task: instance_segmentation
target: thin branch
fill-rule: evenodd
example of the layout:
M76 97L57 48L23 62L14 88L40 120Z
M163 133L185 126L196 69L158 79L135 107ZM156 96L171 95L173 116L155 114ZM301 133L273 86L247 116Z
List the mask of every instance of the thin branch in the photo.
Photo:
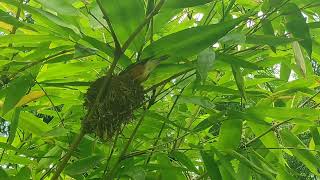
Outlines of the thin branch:
M117 37L111 22L108 15L107 11L106 11L104 7L103 9L103 3L102 5L101 0L97 0L97 2L104 16L103 18L105 19L108 25L110 32L115 44L115 48L117 52L117 50L120 51L121 51L121 46L119 41Z
M169 94L175 89L172 89L184 81L197 74L195 73L197 72L193 73L186 77L183 76L187 74L184 74L180 81L177 82L168 88L160 92L157 96L160 96L161 94L165 94L154 102L156 103L159 102L161 100ZM161 87L164 87L165 83L164 85ZM170 92L167 92L168 91ZM166 92L168 93L165 93Z
M126 155L122 157L122 160L126 159L140 155L146 154L147 153L151 150L156 149L156 148L164 146L168 144L176 141L180 139L185 137L191 133L192 132L188 132L178 138L174 139L162 144L156 145L158 146L153 147L143 150L131 153Z
M140 119L135 128L131 134L130 138L129 139L124 148L120 154L120 155L112 169L107 173L105 174L103 179L113 180L114 176L119 165L126 153L127 153L128 149L132 142L136 134L142 123L143 122L146 111L147 110L145 110L142 115Z
M133 41L136 37L141 31L150 21L160 10L166 0L160 0L160 1L152 11L145 19L137 28L130 36L127 41L123 44L122 51L125 51Z
M145 92L148 92L154 89L155 89L160 86L164 84L168 83L172 80L182 75L191 71L195 69L196 68L192 68L188 69L184 71L178 73L172 76L171 77L160 82L145 90Z
M213 5L210 10L203 24L204 25L206 25L211 22L209 21L208 21L216 5L218 1L215 1L213 4Z
M289 122L295 118L291 118L289 119L284 121L276 124L272 126L267 130L258 136L254 138L245 144L240 147L240 149L246 148L247 147L261 138L270 132L274 130L280 126L284 124Z
M111 32L107 26L103 23L91 12L87 6L87 2L86 4L85 0L82 0L85 6L87 13L93 18L107 31L111 34Z
M49 96L45 89L44 89L36 79L37 78L33 77L31 73L30 74L36 83L41 89L44 93L46 97L47 97L52 107L56 113L59 119L61 124L62 124L63 127L64 125L64 123L62 117L61 117L59 112L57 108L50 97Z
M201 106L197 105L199 106L196 109L196 110L190 119L187 123L185 127L188 129L192 126L193 122L198 118L200 110L201 110ZM175 149L180 147L182 142L183 140L184 142L184 138L182 138L174 142L172 150L176 150ZM184 131L179 128L181 127L179 127L177 135L177 139L179 136L181 131Z
M111 149L109 156L107 160L106 167L105 168L104 173L105 175L107 171L109 166L110 161L115 149L117 143L118 137L120 133L119 130L118 130L114 139L114 142Z
M80 143L82 139L85 135L86 133L84 132L86 131L81 128L80 133L74 140L70 147L68 151L61 161L58 165L56 170L51 179L54 180L58 179L58 178L65 167L67 163L71 157L71 156L73 152L78 146Z
M176 98L169 112L166 117L168 119L169 119L171 114L173 111L173 110L182 94L187 86L186 84L186 86L182 88L180 92ZM166 125L166 122L163 122L163 123L157 137L155 142L153 143L152 147L158 146L157 145L159 141L163 131ZM154 149L152 149L145 163L146 164L148 164L150 161L153 154Z
M310 97L304 102L300 105L299 104L299 108L302 108L303 107L311 101L318 95L320 94L320 89L319 91L314 94L314 95Z

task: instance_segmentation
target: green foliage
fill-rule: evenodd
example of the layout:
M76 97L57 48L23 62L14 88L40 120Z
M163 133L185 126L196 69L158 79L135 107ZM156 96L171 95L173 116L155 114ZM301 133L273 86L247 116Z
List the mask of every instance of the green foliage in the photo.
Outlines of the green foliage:
M152 179L213 179L316 179L320 177L320 159L319 104L320 80L319 76L320 52L320 28L319 15L320 3L316 0L220 0L53 0L0 0L0 179L103 179L132 179L137 180ZM148 61L159 63L143 83L145 98L144 106L135 111L128 123L107 140L97 138L96 133L88 134L82 123L90 120L90 111L97 106L84 107L86 91L97 78L127 72ZM103 122L109 120L99 116Z

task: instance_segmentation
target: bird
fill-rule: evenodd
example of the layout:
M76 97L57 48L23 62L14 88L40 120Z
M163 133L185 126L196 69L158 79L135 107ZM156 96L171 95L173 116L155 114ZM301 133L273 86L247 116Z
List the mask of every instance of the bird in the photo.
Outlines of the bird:
M161 60L163 60L167 58L167 55L166 57L162 57L155 59L142 60L142 61L135 63L129 66L123 71L118 75L120 76L128 76L134 81L141 83L147 80L151 72L160 64Z

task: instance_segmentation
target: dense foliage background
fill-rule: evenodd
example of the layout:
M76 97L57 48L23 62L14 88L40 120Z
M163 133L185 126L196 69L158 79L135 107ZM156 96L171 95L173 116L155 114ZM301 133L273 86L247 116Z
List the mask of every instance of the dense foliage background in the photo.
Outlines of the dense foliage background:
M319 95L320 75L320 2L315 0L34 0L0 0L0 133L0 179L54 179L58 177L65 179L172 179L280 179L316 179L320 174ZM133 63L144 60L160 59L161 63L143 84L146 94L146 104L136 111L132 121L121 129L113 138L105 141L92 134L84 134L81 125L87 111L83 104L87 88L98 78L111 73L117 74Z

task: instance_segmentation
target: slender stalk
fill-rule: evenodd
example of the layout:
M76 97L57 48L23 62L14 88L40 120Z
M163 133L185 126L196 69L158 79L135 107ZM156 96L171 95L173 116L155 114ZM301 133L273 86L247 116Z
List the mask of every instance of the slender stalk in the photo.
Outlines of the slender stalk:
M145 92L148 92L155 89L160 86L167 83L176 78L195 69L196 68L192 68L188 69L184 71L178 73L172 76L171 77L160 82L145 90Z
M185 127L188 129L190 128L193 123L197 118L199 115L200 109L201 111L201 106L198 106L195 111L191 118L190 119L187 123ZM175 149L180 147L180 146L184 140L184 138L178 139L179 136L181 132L180 133L181 129L178 130L177 138L178 140L174 142L174 144L172 150L176 150Z
M107 161L106 166L104 172L105 175L108 169L109 165L109 164L115 149L117 143L118 137L120 133L121 132L117 131L116 136L115 136L113 144L108 158Z
M84 129L81 128L80 133L74 140L65 156L63 158L59 165L58 165L56 170L51 179L54 180L58 179L60 175L61 171L62 172L70 158L73 152L79 145L82 139L85 135L86 134Z
M289 122L290 121L294 119L292 118L289 119L284 121L276 124L272 126L267 130L258 136L254 138L239 148L241 148L241 149L245 148L249 146L253 143L255 142L270 132L274 130L280 126L284 124Z
M129 147L131 144L136 134L142 123L144 119L145 113L147 111L144 111L140 119L135 128L131 134L131 135L129 139L124 148L120 154L120 155L112 169L107 173L105 174L103 179L111 180L113 179L117 169L120 163L127 152Z
M187 86L186 86L182 89L181 90L179 94L176 98L166 118L169 119L171 114L173 111L173 110L182 94L184 90ZM166 122L163 122L163 123L156 139L156 140L152 146L152 147L156 147L159 141L163 131L166 125ZM146 164L148 164L150 161L154 151L154 149L152 149L145 163Z

